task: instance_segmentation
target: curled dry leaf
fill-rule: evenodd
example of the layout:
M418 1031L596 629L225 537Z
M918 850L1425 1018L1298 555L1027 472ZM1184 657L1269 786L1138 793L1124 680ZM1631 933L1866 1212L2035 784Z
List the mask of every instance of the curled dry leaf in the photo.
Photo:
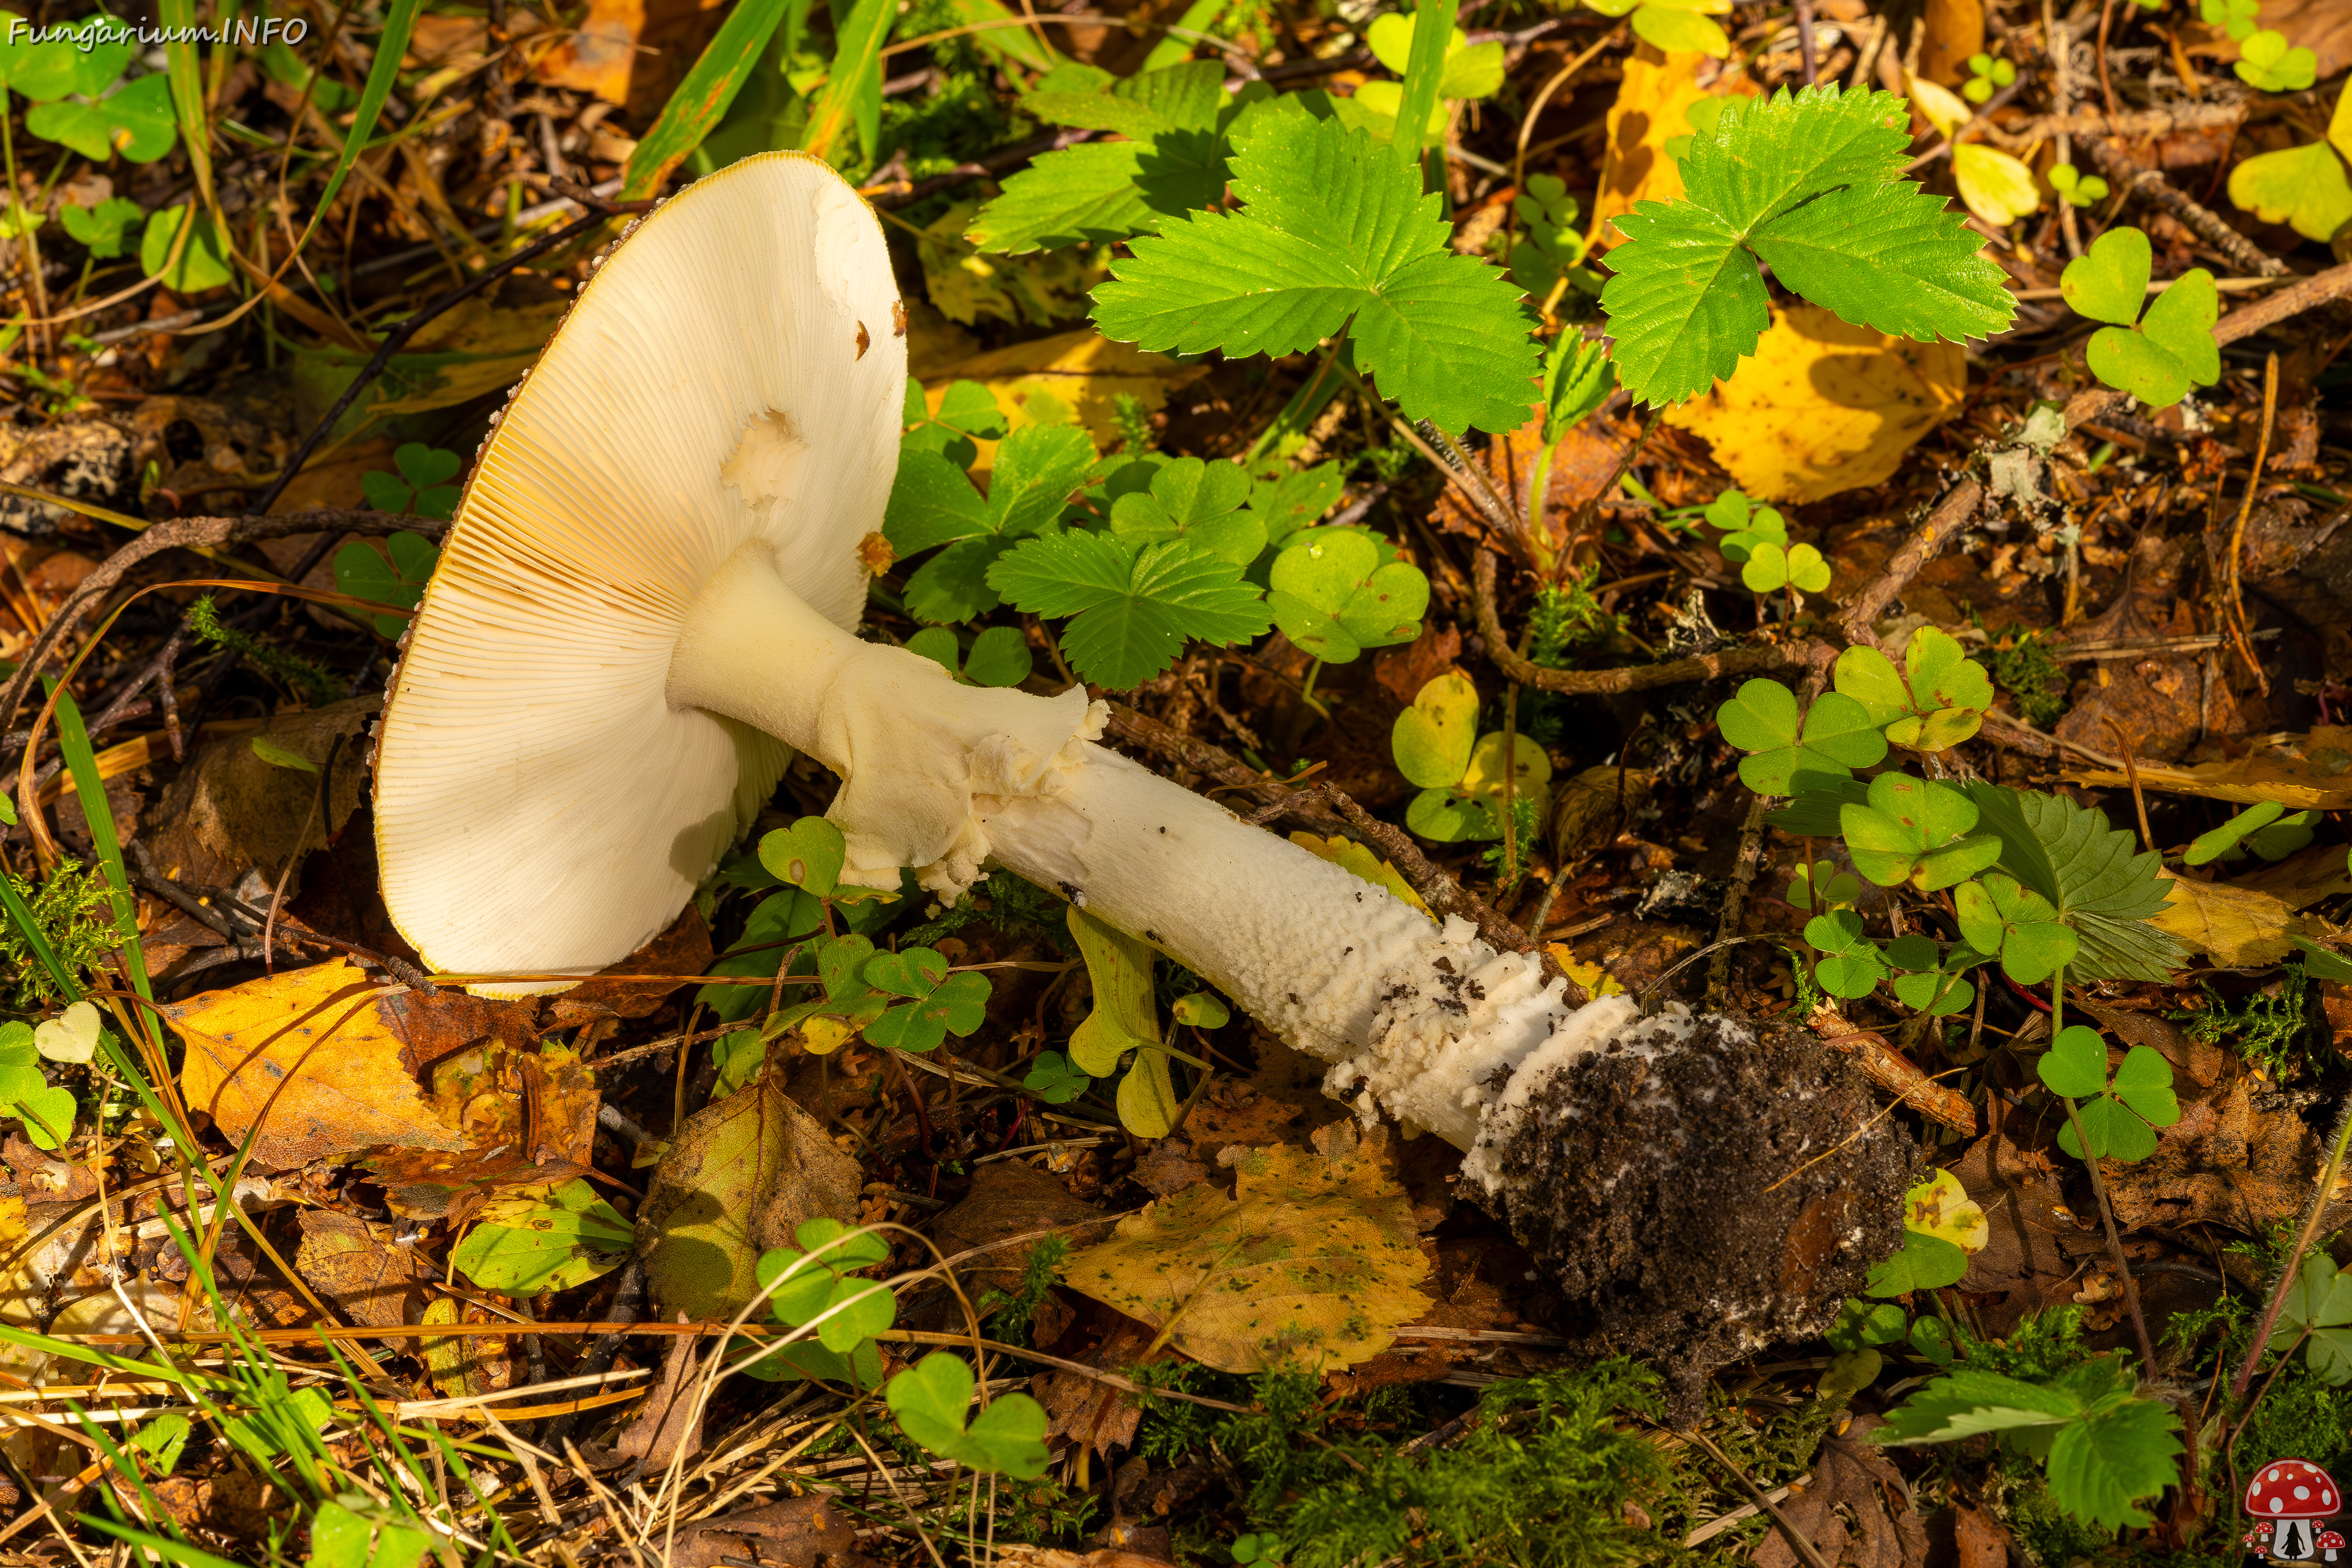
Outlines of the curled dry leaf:
M221 738L205 744L172 786L157 814L164 826L149 845L157 868L185 885L200 888L233 888L250 868L275 882L290 855L321 848L360 805L366 783L363 732L382 704L379 694L278 716L258 730ZM330 801L303 835L323 773L270 764L251 745L257 737L320 770L334 752Z
M411 1248L397 1245L389 1227L370 1225L351 1215L326 1209L309 1209L300 1215L301 1241L295 1258L295 1268L312 1288L355 1324L370 1327L389 1327L421 1322L426 1287L436 1276Z
M1367 1152L1330 1161L1286 1145L1240 1152L1235 1195L1205 1185L1158 1202L1121 1221L1111 1240L1072 1256L1062 1268L1065 1284L1160 1331L1183 1353L1220 1370L1243 1373L1285 1367L1318 1371L1368 1360L1391 1342L1391 1330L1428 1310L1432 1301L1417 1289L1429 1275L1404 1192Z
M1730 379L1667 413L1665 422L1702 436L1748 495L1803 503L1887 481L1914 445L1958 410L1966 393L1966 355L1958 343L1913 342L1842 321L1829 310L1802 303L1774 310L1772 323Z

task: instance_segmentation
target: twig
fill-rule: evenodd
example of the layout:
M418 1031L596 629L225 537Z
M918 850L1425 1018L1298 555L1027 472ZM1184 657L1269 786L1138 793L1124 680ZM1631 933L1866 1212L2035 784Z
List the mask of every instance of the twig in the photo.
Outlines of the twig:
M1772 801L1770 795L1753 794L1717 931L1717 942L1725 942L1710 964L1707 991L1707 1006L1718 1010L1724 1005L1733 950L1726 940L1738 935L1748 895L1760 866L1764 819Z
M1876 620L1892 605L1910 581L1972 520L1983 495L1982 486L1973 479L1963 479L1944 494L1919 527L1891 556L1880 577L1853 601L1839 625L1848 641L1874 648L1880 646L1874 628Z
M433 537L448 525L414 516L359 509L321 508L267 516L182 518L156 524L110 555L78 586L72 597L50 618L24 656L15 677L0 694L0 725L10 721L32 688L39 668L87 616L132 568L167 549L223 547L323 530L375 536L407 531Z
M1798 37L1802 79L1810 87L1818 81L1818 62L1811 0L1794 0L1793 10L1794 24Z
M1927 1116L1971 1137L1979 1128L1977 1109L1964 1095L1936 1082L1875 1031L1855 1029L1831 1003L1823 1002L1808 1016L1807 1023L1829 1047L1856 1058L1863 1073L1874 1084Z
M2227 604L2225 607L2234 647L2254 678L2262 695L2267 697L2271 687L2266 675L2253 657L2247 641L2240 572L2244 534L2256 499L2273 430L2278 392L2279 359L2273 352L2266 359L2263 416L2257 448L2240 510L2231 533L2227 560Z
M2259 277L2277 277L2290 271L2284 264L2255 246L2226 220L2174 186L2160 169L2135 170L2103 141L2085 138L2082 150L2106 177L2126 195L2142 199L2168 213L2221 254L2239 274Z
M1488 657L1509 680L1542 690L1574 695L1606 696L1766 672L1806 664L1811 654L1807 645L1737 647L1659 664L1600 670L1559 670L1538 666L1515 653L1500 626L1495 597L1496 559L1492 552L1481 549L1474 564L1475 605L1479 632L1486 643Z
M1794 1552L1811 1568L1831 1568L1813 1542L1793 1525L1770 1497L1711 1440L1693 1427L1675 1434L1703 1450L1731 1476L1755 1504L1764 1510Z
M2145 846L2149 852L2157 852L2158 847L2150 826L2141 784L2137 772L2133 742L2112 715L2102 714L2102 718L2115 736L2135 804L2138 823Z

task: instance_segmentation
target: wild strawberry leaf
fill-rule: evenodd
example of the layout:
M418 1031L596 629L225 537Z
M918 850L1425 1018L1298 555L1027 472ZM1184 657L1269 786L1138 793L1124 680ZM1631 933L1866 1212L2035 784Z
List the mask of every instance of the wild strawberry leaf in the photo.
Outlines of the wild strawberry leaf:
M1490 264L1453 252L1441 195L1422 194L1418 167L1403 165L1371 132L1300 112L1255 114L1233 169L1233 186L1244 205L1236 213L1201 213L1165 224L1160 237L1136 239L1131 258L1111 264L1116 280L1097 289L1095 317L1105 336L1153 350L1279 355L1309 350L1346 327L1356 359L1409 418L1430 420L1447 430L1510 431L1525 422L1534 401L1537 356L1517 288Z
M2000 268L1979 254L1981 242L1943 202L1900 177L1907 143L1907 113L1891 95L1819 87L1747 104L1729 100L1712 129L1696 135L1680 165L1687 196L1673 203L1643 202L1615 223L1627 241L1608 253L1612 276L1602 293L1621 379L1641 402L1679 402L1731 375L1769 322L1769 303L1758 263L1769 262L1782 283L1849 321L1925 341L1983 335L2005 329L2015 313Z
M2000 868L2053 906L2057 916L2079 939L2079 950L2066 962L2070 980L2127 979L2163 981L2189 957L2185 946L2148 921L2168 900L2158 855L2138 851L2134 835L2113 827L2104 814L2058 795L2025 794L1974 780L1966 788L1980 810L1980 826L2003 840Z
M1239 567L1179 539L1142 546L1103 534L1072 531L1024 542L995 562L987 574L990 586L1025 612L1071 620L1062 632L1062 648L1082 678L1114 689L1129 689L1166 669L1192 637L1228 645L1262 635L1273 622L1256 590L1242 579Z

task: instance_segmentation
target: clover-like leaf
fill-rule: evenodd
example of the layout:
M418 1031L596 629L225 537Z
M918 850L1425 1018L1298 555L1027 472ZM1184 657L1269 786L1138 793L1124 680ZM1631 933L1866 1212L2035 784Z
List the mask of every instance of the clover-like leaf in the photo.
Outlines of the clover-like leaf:
M229 282L231 276L221 235L208 214L205 214L194 204L158 209L149 215L141 244L141 267L147 277L160 278L165 287L182 294L194 293Z
M1044 1102L1055 1105L1067 1104L1092 1087L1093 1079L1068 1061L1058 1052L1047 1051L1040 1054L1024 1076L1024 1084Z
M82 206L68 201L58 211L67 234L88 248L92 257L100 260L117 258L124 253L131 226L140 221L144 212L136 203L121 198L110 198L93 206Z
M820 899L835 892L845 856L845 840L839 827L821 816L803 816L788 828L771 831L761 838L758 854L761 865L786 885L801 888Z
M2105 1044L2096 1031L2079 1025L2066 1027L2036 1064L2038 1076L2051 1090L2075 1101L2083 1138L2077 1139L2073 1121L2059 1132L2060 1146L2074 1158L2084 1159L2084 1141L2087 1141L2091 1155L2130 1163L2144 1159L2158 1146L2155 1129L2178 1122L2181 1112L2172 1088L2173 1069L2159 1052L2146 1047L2132 1047L2110 1079Z
M2095 332L2085 351L2087 363L2101 381L2158 407L2173 405L2194 385L2211 384L2220 375L2219 349L2210 333L2218 316L2218 295L2210 272L2195 268L2174 280L2141 319L2138 307L2148 282L2151 250L2144 232L2121 226L2105 232L2062 273L2062 293L2077 313L2114 324Z
M1398 770L1410 783L1425 789L1445 790L1458 784L1467 770L1475 739L1479 700L1473 682L1459 671L1449 671L1423 683L1412 706L1400 712L1391 728L1391 751Z
M1993 873L1954 889L1955 909L1963 937L1978 952L1999 955L2004 973L2020 984L2039 984L2074 958L2079 943L2075 931L2059 921L2057 909L2046 899L2004 873Z
M2273 29L2260 29L2241 43L2241 58L2232 67L2241 79L2261 90L2272 92L2299 91L2311 87L2315 79L2317 58L2315 50L2307 47L2291 47L2284 35Z
M937 1047L948 1034L967 1037L983 1023L992 985L985 976L970 971L949 975L938 987L914 1002L891 1006L866 1026L866 1038L881 1048L922 1053Z
M1381 548L1367 536L1350 530L1310 530L1275 557L1266 603L1275 619L1294 644L1328 663L1349 663L1367 648L1412 640L1420 634L1420 618L1428 602L1428 581L1419 569L1403 561L1381 562Z
M2344 159L2331 142L2315 142L2246 157L2231 169L2226 189L2233 204L2265 223L2286 223L2305 238L2326 242L2352 219L2352 180L2347 180ZM2341 99L2330 130L2332 142L2352 146L2352 104Z
M1118 537L1142 542L1181 538L1242 568L1252 564L1267 543L1265 523L1255 512L1244 510L1254 487L1246 470L1237 464L1183 458L1158 468L1146 492L1119 495L1112 504L1109 526Z
M880 1282L856 1277L859 1271L888 1262L888 1245L870 1231L853 1231L836 1219L822 1216L803 1222L795 1231L796 1247L772 1248L759 1258L754 1273L762 1289L773 1287L768 1300L777 1320L794 1326L816 1325L818 1342L836 1355L847 1355L893 1324L896 1297Z
M1839 869L1827 859L1816 861L1809 868L1801 864L1796 869L1785 896L1788 902L1800 910L1828 910L1852 907L1859 901L1862 890L1860 882L1850 873Z
M1823 990L1832 995L1850 999L1868 994L1890 973L1885 952L1864 935L1864 923L1857 912L1840 910L1811 919L1804 929L1805 939L1820 951L1815 977Z
M1865 1279L1864 1291L1869 1297L1884 1299L1938 1289L1957 1283L1967 1274L1968 1258L1961 1247L1942 1237L1906 1228L1903 1250L1872 1267Z
M1995 863L2000 852L2000 840L1991 834L1973 834L1979 810L1961 791L1932 780L1920 780L1898 773L1884 773L1871 781L1865 804L1841 808L1841 825L1857 871L1880 886L1891 887L1906 881L1927 892L1955 886Z
M427 540L415 533L400 532L389 536L383 544L390 558L369 543L356 542L343 545L335 553L331 564L338 592L375 603L412 609L419 604L425 584L438 563L438 550ZM369 617L377 633L395 640L406 631L409 622L406 616L381 615Z
M975 1380L970 1366L948 1352L933 1352L918 1363L892 1377L885 1390L886 1401L904 1434L927 1450L980 1471L1031 1479L1042 1474L1050 1460L1043 1442L1047 1419L1042 1406L1024 1394L1003 1394L967 1425L964 1415L971 1402Z
M1803 719L1801 736L1797 697L1780 682L1759 679L1744 683L1736 697L1717 710L1717 724L1727 742L1752 753L1738 765L1741 781L1759 795L1790 795L1808 786L1849 777L1853 769L1875 764L1885 755L1886 742L1861 703L1834 691L1822 694Z

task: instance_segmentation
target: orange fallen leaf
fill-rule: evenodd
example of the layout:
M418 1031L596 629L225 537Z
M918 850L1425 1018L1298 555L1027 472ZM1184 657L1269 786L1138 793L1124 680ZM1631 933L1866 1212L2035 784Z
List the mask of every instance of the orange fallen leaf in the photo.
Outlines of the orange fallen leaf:
M626 103L638 38L646 25L644 0L591 0L588 12L572 37L549 53L540 68L540 79L549 85L585 90L610 103Z
M1759 89L1743 76L1725 72L1709 86L1700 86L1697 72L1716 63L1700 52L1664 53L1645 42L1628 58L1616 100L1608 114L1606 151L1592 214L1589 243L1606 247L1622 237L1609 226L1611 219L1632 211L1639 201L1673 201L1685 194L1677 164L1665 150L1666 142L1694 133L1686 114L1691 105L1714 94L1755 95Z
M188 1107L209 1115L226 1138L236 1143L258 1126L255 1155L268 1166L288 1167L380 1144L457 1151L465 1146L455 1123L427 1102L404 1057L407 1041L394 1027L381 1001L402 988L380 984L346 960L340 960L206 994L160 1009L188 1047L180 1082Z
M1702 436L1748 495L1760 499L1805 502L1886 481L1916 441L1958 411L1965 395L1966 354L1958 343L1913 342L1845 323L1826 309L1801 303L1774 311L1772 323L1730 379L1667 413L1666 422Z

